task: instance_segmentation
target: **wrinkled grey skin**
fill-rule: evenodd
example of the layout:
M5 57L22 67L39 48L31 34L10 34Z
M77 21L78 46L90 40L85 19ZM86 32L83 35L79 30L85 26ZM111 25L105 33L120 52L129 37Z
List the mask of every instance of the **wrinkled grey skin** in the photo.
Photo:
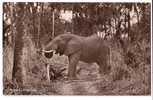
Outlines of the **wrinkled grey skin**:
M110 68L108 61L109 62L110 51L109 47L105 41L106 40L104 40L96 35L97 34L87 37L83 37L71 34L63 34L56 37L45 47L45 51L55 50L55 51L61 55L65 55L68 56L69 60L68 77L71 79L75 79L76 77L76 67L78 62L81 61L88 63L94 63L94 62L98 64L99 66L99 70L100 74L106 74ZM52 51L51 53L53 53Z

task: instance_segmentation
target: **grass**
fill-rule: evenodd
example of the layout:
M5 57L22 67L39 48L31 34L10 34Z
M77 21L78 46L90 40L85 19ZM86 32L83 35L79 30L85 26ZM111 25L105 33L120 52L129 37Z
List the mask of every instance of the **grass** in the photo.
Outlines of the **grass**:
M67 75L68 62L68 58L65 56L61 56L55 55L52 57L54 58L49 60L42 56L36 53L35 47L31 45L26 45L23 52L24 52L24 56L23 57L25 61L24 60L23 66L25 66L26 72L26 84L24 88L20 91L14 89L15 85L11 82L12 77L11 75L12 71L13 59L13 48L9 47L4 48L3 53L4 64L3 73L4 71L3 78L4 86L3 93L6 95L15 95L13 94L20 95L150 95L151 93L150 83L151 81L150 76L151 72L150 69L150 64L146 62L146 60L141 57L136 57L136 61L140 62L137 66L137 68L133 68L132 66L126 64L124 58L123 51L119 48L112 48L110 58L111 58L110 62L111 66L111 72L105 76L99 77L98 69L98 65L96 64L89 64L81 62L77 65L77 74L78 80L72 80L74 81L64 79L65 76L60 78L56 80L51 81L50 84L47 80L46 71L46 63L50 64L54 68L58 69L62 68L66 68L66 69L63 74ZM141 49L145 50L145 47ZM136 50L134 49L132 48L132 50Z

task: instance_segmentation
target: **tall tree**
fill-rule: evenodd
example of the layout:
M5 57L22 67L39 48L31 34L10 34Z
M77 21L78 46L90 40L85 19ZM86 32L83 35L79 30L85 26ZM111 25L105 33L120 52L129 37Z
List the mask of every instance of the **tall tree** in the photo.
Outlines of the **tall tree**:
M16 16L16 20L17 19L15 23L16 31L15 38L14 53L14 63L12 75L13 82L17 83L19 87L22 87L24 83L25 71L25 69L23 65L23 48L24 44L23 40L24 30L23 32L24 28L23 24L24 18L24 3L17 3L16 7L16 11L18 15Z

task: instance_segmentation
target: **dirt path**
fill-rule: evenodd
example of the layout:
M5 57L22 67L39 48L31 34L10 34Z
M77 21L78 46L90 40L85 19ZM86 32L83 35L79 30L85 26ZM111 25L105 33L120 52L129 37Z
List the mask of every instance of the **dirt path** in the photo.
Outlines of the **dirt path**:
M93 95L98 93L98 90L96 86L94 86L94 82L80 82L74 81L76 82L67 82L59 83L61 82L56 83L56 85L59 84L58 91L61 95Z

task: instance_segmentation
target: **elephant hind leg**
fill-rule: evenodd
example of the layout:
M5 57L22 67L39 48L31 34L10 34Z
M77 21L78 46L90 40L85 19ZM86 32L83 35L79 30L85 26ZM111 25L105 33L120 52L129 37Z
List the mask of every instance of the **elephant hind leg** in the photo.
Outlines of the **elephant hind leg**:
M76 67L78 62L80 58L80 53L79 52L74 54L73 54L69 56L69 63L68 74L68 78L71 79L75 79L76 77Z
M110 52L109 48L105 50L105 53L100 54L99 59L98 57L97 63L99 66L99 73L102 74L108 74L109 73L111 69L110 62Z
M98 62L99 68L99 73L102 75L108 74L110 71L111 67L108 65L106 60L102 60L104 61Z

